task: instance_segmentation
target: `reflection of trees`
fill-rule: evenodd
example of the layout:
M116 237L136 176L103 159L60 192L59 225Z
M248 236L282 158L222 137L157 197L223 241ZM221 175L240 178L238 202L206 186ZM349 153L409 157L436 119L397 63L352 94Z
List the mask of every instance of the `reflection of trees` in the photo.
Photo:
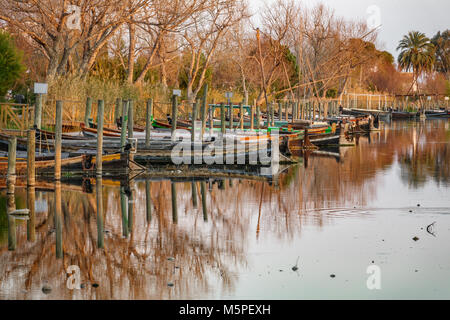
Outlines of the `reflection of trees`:
M45 279L53 286L52 298L64 298L81 297L87 299L97 298L132 299L158 299L183 297L187 298L205 294L219 282L224 291L232 290L234 281L232 274L234 268L245 263L243 248L245 244L244 232L247 218L235 214L239 211L239 206L231 205L220 209L216 208L211 212L207 224L203 220L203 212L192 208L191 183L177 183L179 216L177 224L172 223L170 195L170 183L166 181L152 183L153 217L149 225L147 221L145 201L145 182L138 182L134 192L135 206L132 230L128 238L122 237L122 216L120 210L119 187L104 187L103 193L104 203L105 238L104 249L97 249L97 226L95 194L87 194L72 192L62 192L63 204L63 234L62 242L64 253L62 260L55 257L55 240L54 217L51 213L36 218L37 231L35 243L26 243L26 232L21 225L17 230L17 250L9 253L4 245L0 250L0 282L13 281L21 290L9 292L11 298L33 298L33 291L42 296L40 290ZM65 282L67 278L65 271L70 264L80 266L83 281L89 283L100 283L99 287L71 291L66 289ZM215 202L215 188L209 196L208 207ZM50 203L54 201L53 194L47 194ZM168 287L169 282L176 284L173 288Z
M448 183L450 178L450 139L446 125L449 126L443 121L432 121L424 124L418 123L412 130L400 132L397 138L398 150L398 160L401 167L401 176L403 181L410 186L417 188L422 186L430 179L434 180L437 184L444 183Z
M234 290L236 269L247 266L246 255L251 238L269 238L273 236L289 241L299 234L304 224L324 226L337 216L361 214L360 208L376 195L376 174L390 168L397 157L404 181L416 187L431 177L436 183L449 182L449 136L442 122L429 122L424 125L413 122L398 122L386 130L359 137L357 147L341 148L340 161L332 157L309 157L307 169L302 162L281 175L278 183L237 179L207 183L206 188L208 214L203 214L200 182L177 182L177 222L172 222L171 181L152 181L150 186L145 180L132 182L133 216L122 216L120 186L104 180L102 225L97 217L96 193L88 194L77 191L62 191L62 243L64 254L62 259L56 259L54 192L44 192L43 197L49 204L48 212L35 214L36 233L34 241L27 241L26 223L17 223L17 245L15 251L8 251L7 242L0 243L0 298L42 298L41 288L45 279L53 288L50 298L119 299L149 299L215 297ZM86 283L99 283L100 287L69 291L65 285L67 276L65 271L69 265L77 265L81 268L82 281ZM152 216L147 212L146 190L151 190ZM98 248L98 230L104 230L104 249ZM24 199L24 192L16 188L16 199ZM193 189L197 197L196 209L192 197ZM124 207L129 208L128 199L124 198ZM25 207L23 200L16 207ZM174 287L168 287L169 282L174 283ZM4 223L4 211L0 223Z

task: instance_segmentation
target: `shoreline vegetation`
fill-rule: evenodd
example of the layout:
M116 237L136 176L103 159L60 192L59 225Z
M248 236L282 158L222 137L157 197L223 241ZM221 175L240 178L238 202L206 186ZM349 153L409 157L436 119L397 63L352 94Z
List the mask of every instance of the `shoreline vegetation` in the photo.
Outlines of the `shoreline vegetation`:
M242 0L173 0L165 1L129 0L125 6L121 1L102 0L79 7L73 5L63 8L61 4L46 0L32 3L0 1L0 24L2 36L2 55L10 58L9 64L15 64L15 71L4 68L5 80L0 95L4 101L34 104L33 82L49 82L48 94L44 96L44 106L54 104L56 100L79 101L81 110L87 98L104 100L107 114L109 105L113 105L116 98L144 101L151 98L162 103L170 103L172 89L181 89L181 100L190 103L203 97L205 85L208 85L208 102L225 102L224 92L233 92L232 102L259 105L265 111L268 103L289 99L339 99L341 105L345 93L398 96L413 101L421 109L425 103L420 95L431 95L438 101L450 95L449 50L449 30L439 32L430 39L420 32L412 31L398 42L399 59L396 63L392 54L378 48L377 28L370 29L366 23L355 20L346 20L336 15L333 9L321 4L309 7L291 0L279 0L265 6L257 12L252 12L247 2Z

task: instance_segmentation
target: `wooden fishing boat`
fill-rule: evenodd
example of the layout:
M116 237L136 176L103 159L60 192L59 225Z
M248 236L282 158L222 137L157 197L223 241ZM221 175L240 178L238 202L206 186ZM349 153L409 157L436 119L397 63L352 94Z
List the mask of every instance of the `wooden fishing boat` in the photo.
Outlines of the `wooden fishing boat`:
M427 110L426 109L425 114L428 119L429 117L436 118L445 118L450 117L450 111L444 110Z
M91 171L95 169L96 159L96 155L79 155L81 156L70 157L61 159L61 170L74 170ZM123 167L124 161L122 158L120 153L102 155L103 167L112 167L119 168ZM44 172L53 170L55 163L54 156L53 159L39 160L35 160L35 167L37 172ZM16 158L16 175L26 174L27 166L27 159L23 158ZM4 175L7 173L8 165L8 159L2 157L0 160L0 175Z

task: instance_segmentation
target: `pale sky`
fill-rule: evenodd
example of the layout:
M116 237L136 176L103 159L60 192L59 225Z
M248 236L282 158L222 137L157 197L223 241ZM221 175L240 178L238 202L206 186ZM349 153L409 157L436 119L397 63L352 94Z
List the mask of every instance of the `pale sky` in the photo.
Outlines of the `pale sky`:
M380 12L379 16L381 24L379 31L378 41L381 45L380 49L387 50L397 58L398 53L396 49L399 41L408 31L415 30L425 33L430 38L435 35L438 30L442 31L446 29L450 29L450 0L297 0L309 7L320 2L321 2L334 9L337 15L342 16L346 18L360 20L367 20L371 15L366 12L369 8L374 5L378 7ZM254 13L258 7L264 4L264 0L249 0ZM266 0L270 2L274 0Z

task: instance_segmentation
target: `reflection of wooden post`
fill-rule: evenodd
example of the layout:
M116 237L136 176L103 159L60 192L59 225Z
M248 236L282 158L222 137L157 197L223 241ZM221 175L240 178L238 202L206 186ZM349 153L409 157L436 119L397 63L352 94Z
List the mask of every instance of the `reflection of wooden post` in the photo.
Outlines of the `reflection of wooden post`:
M202 205L203 217L204 221L207 221L208 219L207 207L206 200L206 182L202 180L200 184L201 190Z
M8 250L12 251L16 249L16 225L14 216L10 215L16 209L15 198L14 189L15 191L15 175L10 176L9 171L9 165L8 167L7 190L7 203L6 210L8 222ZM15 159L15 154L14 157Z
M103 133L104 111L104 101L102 100L98 100L97 122L97 148L96 167L96 171L98 175L102 175L102 165L103 143Z
M92 99L91 97L87 97L86 102L85 112L84 123L86 128L89 128L90 126L89 122L89 118L91 114L92 106Z
M54 221L55 225L56 241L56 258L62 258L63 256L62 233L62 212L61 189L61 182L56 180L55 185L55 214Z
M27 133L27 186L34 186L35 184L35 143L36 131L34 130L28 130Z
M96 182L96 189L97 211L97 247L100 248L104 248L104 230L103 211L103 207L102 186L102 177L101 175L97 175Z
M149 148L150 146L150 141L151 125L152 119L151 121L152 115L152 113L153 99L149 99L147 100L146 109L146 121L145 142L146 148Z
M171 122L172 120L171 137L172 141L175 141L175 132L177 124L177 118L178 108L177 101L177 97L178 96L174 95L172 97L172 117Z
M120 199L122 218L122 234L124 237L128 237L128 222L127 203L127 197L125 193L125 187L121 186L120 189Z
M133 230L134 210L133 193L134 187L133 189L130 185L130 193L128 199L128 232L130 232L130 234Z
M176 186L174 182L171 182L171 191L172 209L172 217L173 223L177 224L177 199Z
M151 185L150 180L147 179L146 182L146 211L147 223L149 223L151 222L152 214L152 208L151 189Z
M27 221L27 240L32 242L35 241L35 187L33 186L28 186L27 189L27 206L29 210L29 218Z
M121 150L123 153L126 143L127 123L128 119L128 102L125 100L123 100L122 114L121 129Z
M42 95L40 94L39 93L36 97L35 108L34 121L34 125L35 125L37 129L41 129L41 124L42 106Z
M193 205L194 208L197 208L198 203L197 198L198 198L197 193L197 187L195 182L191 182L192 195Z
M62 109L63 105L62 101L56 101L56 114L55 135L55 180L60 180L61 176L61 155L62 133Z

